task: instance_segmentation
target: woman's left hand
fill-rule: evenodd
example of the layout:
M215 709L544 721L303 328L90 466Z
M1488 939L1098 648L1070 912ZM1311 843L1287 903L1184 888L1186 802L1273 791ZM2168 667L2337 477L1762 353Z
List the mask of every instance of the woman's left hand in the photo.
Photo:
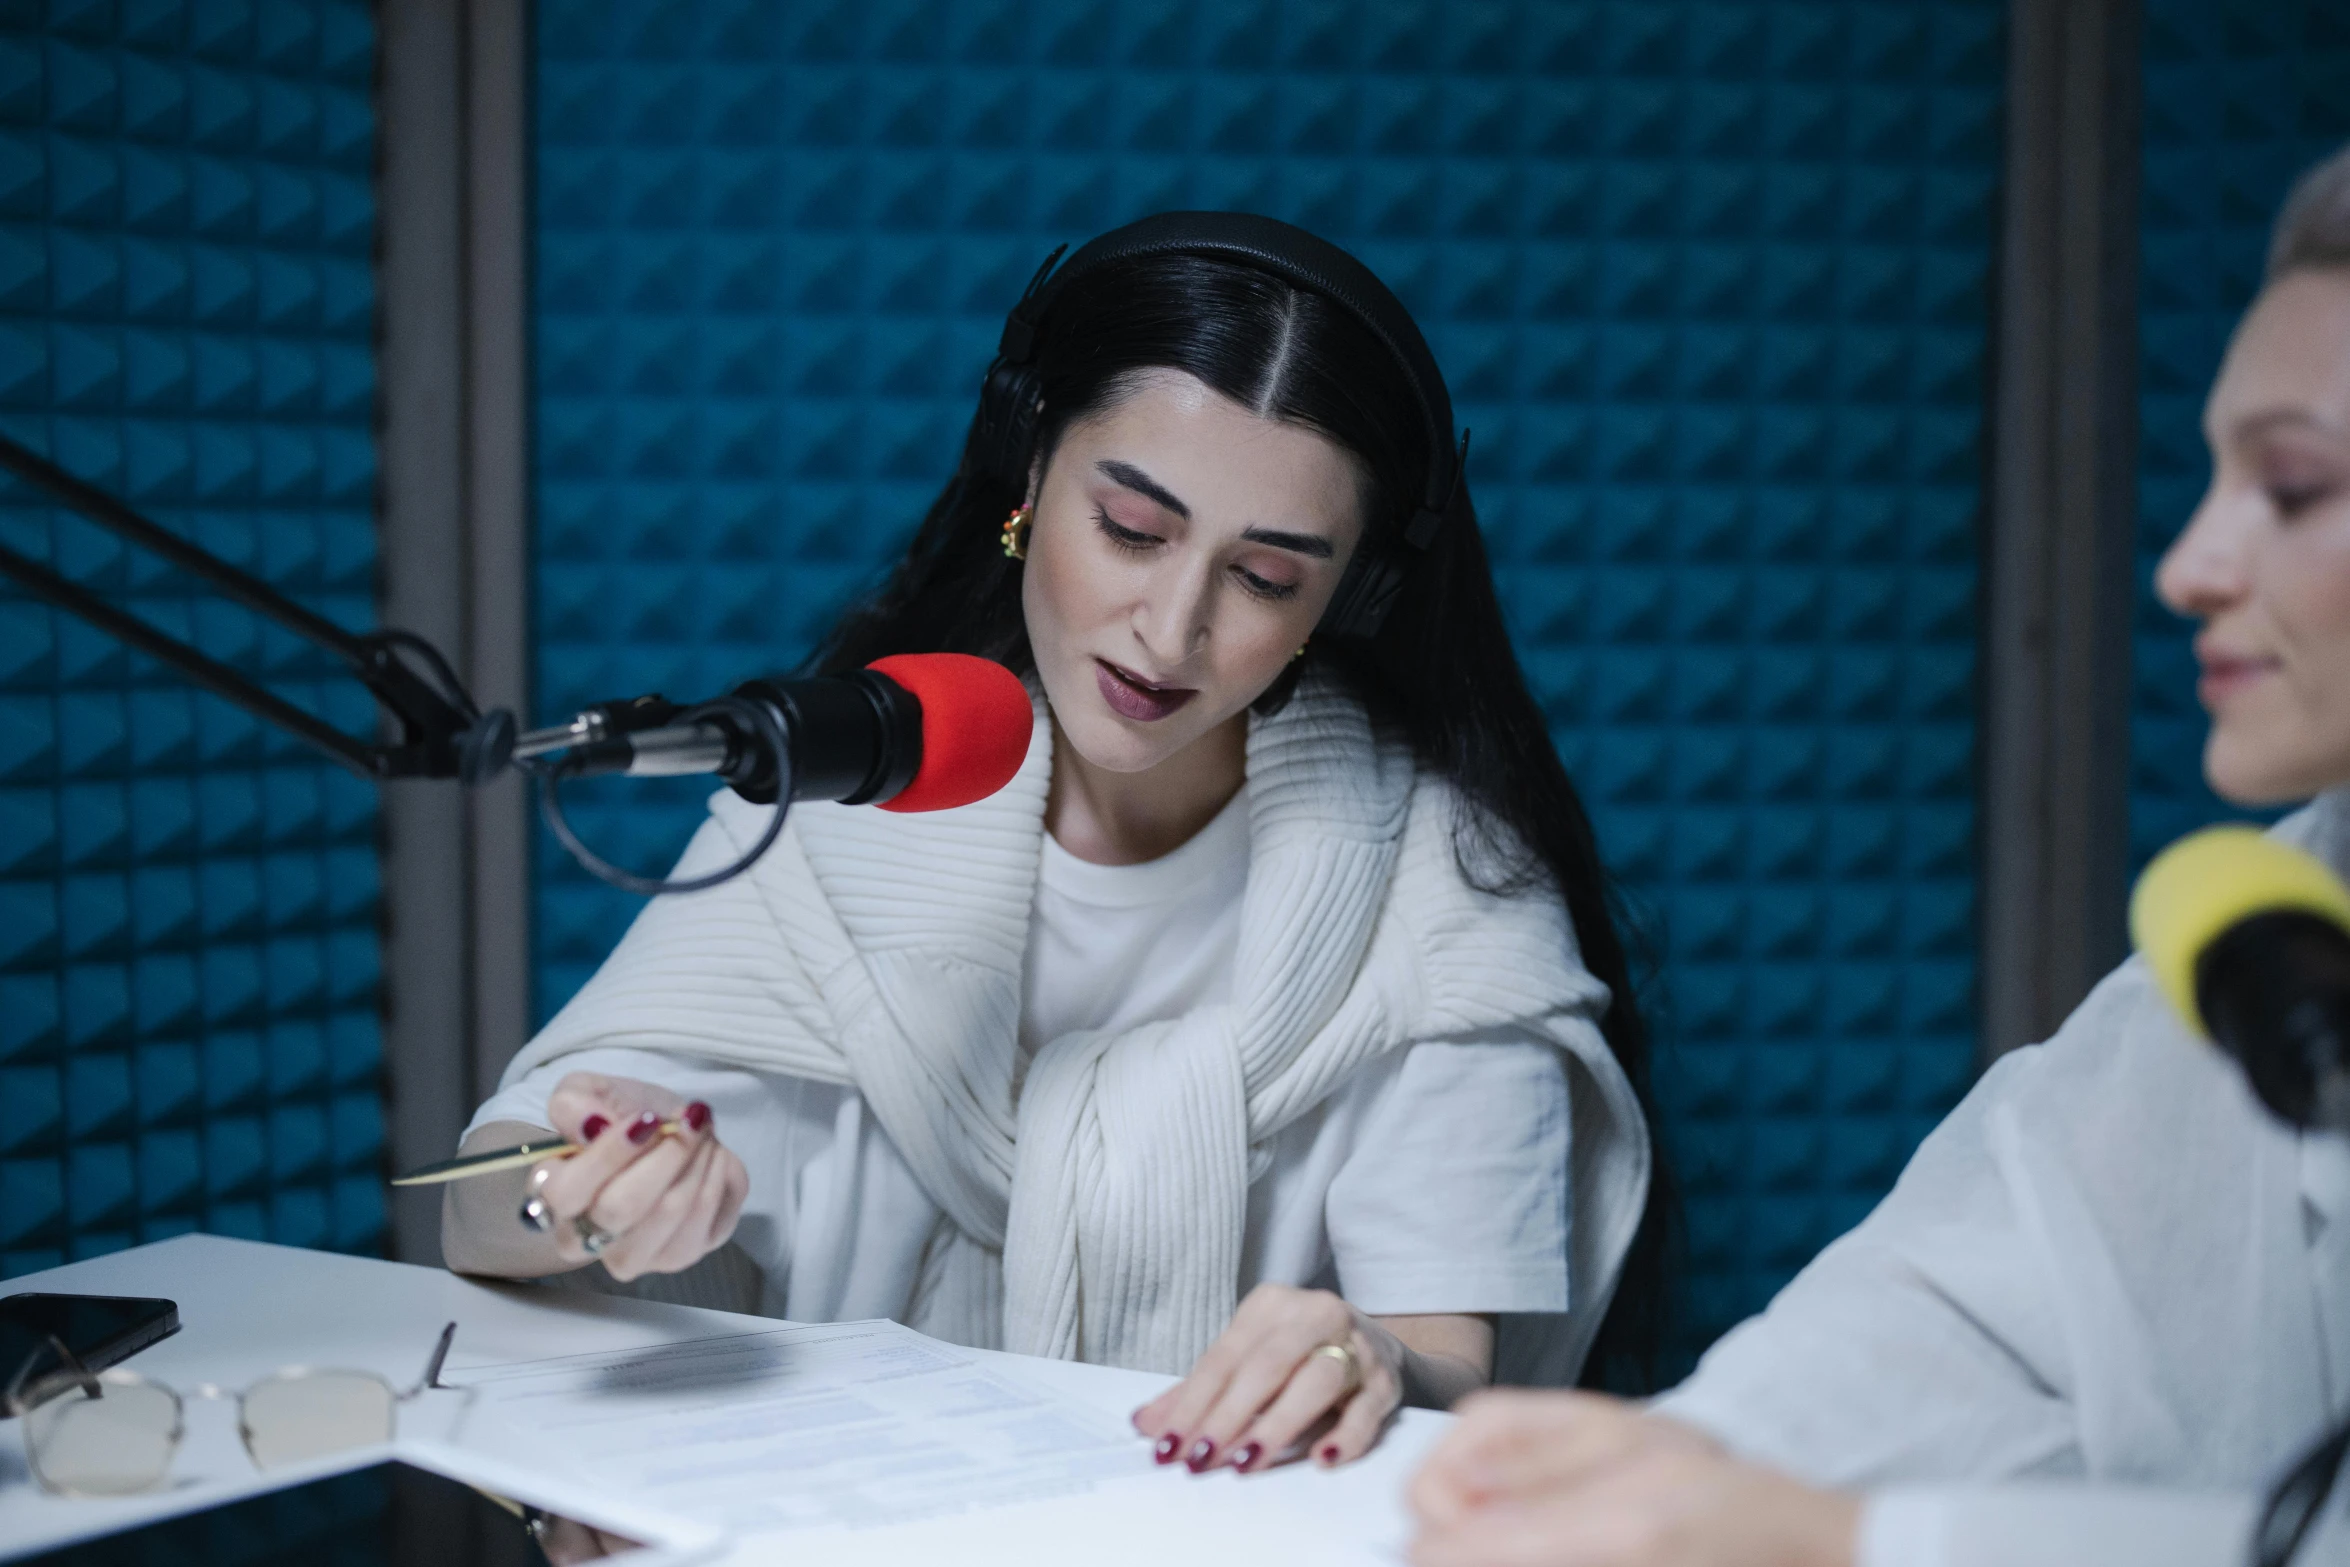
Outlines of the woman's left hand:
M1184 1380L1135 1412L1134 1425L1157 1442L1155 1455L1161 1464L1182 1460L1196 1474L1224 1464L1245 1472L1282 1460L1300 1443L1312 1439L1314 1459L1326 1467L1351 1460L1369 1450L1404 1397L1408 1349L1396 1335L1331 1292L1267 1284L1254 1289L1242 1302L1230 1326L1202 1356ZM1344 1347L1352 1356L1352 1374L1345 1356L1318 1352L1331 1345Z

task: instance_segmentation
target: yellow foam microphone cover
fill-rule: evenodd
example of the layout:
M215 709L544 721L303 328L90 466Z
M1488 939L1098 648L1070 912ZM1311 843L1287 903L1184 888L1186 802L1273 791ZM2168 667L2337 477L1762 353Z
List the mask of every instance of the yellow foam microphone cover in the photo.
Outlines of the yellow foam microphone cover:
M2191 834L2168 847L2143 871L2132 894L2129 913L2132 942L2145 957L2160 988L2183 1019L2199 1034L2208 1034L2196 996L2195 971L2203 953L2226 930L2250 916L2275 912L2308 912L2350 929L2350 891L2323 862L2247 826L2222 826Z

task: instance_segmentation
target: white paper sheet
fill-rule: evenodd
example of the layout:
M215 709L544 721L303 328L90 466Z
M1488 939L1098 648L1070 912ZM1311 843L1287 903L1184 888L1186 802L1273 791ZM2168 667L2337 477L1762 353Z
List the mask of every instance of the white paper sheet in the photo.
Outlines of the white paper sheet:
M967 1352L886 1321L787 1327L666 1347L474 1368L463 1375L493 1417L551 1443L593 1477L651 1505L744 1532L845 1525L860 1527L1085 1491L1105 1477L1149 1471L1148 1451L1130 1427L1044 1387L1028 1386Z

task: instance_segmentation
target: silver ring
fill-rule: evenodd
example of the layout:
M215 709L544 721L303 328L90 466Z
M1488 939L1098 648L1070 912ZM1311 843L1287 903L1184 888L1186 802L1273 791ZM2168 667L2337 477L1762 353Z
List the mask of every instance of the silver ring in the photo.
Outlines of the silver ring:
M613 1233L600 1228L584 1212L573 1220L575 1234L583 1250L591 1257L600 1257L608 1245L617 1238Z
M519 1214L520 1222L527 1228L542 1233L548 1232L552 1223L552 1213L542 1196L533 1193L521 1205Z

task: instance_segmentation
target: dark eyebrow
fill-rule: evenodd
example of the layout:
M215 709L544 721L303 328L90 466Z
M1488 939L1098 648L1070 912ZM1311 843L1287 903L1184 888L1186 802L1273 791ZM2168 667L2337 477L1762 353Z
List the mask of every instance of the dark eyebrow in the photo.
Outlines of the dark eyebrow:
M1192 515L1185 503L1138 468L1118 460L1102 460L1097 465L1098 470L1122 486L1141 494L1186 520Z
M1324 537L1251 527L1240 536L1245 540L1286 550L1317 559L1333 558L1334 550L1332 543Z
M1192 517L1188 505L1132 464L1112 459L1099 461L1096 469L1122 486L1143 495L1186 520ZM1335 548L1328 539L1319 536L1252 527L1241 534L1244 540L1286 550L1317 559L1333 558Z

